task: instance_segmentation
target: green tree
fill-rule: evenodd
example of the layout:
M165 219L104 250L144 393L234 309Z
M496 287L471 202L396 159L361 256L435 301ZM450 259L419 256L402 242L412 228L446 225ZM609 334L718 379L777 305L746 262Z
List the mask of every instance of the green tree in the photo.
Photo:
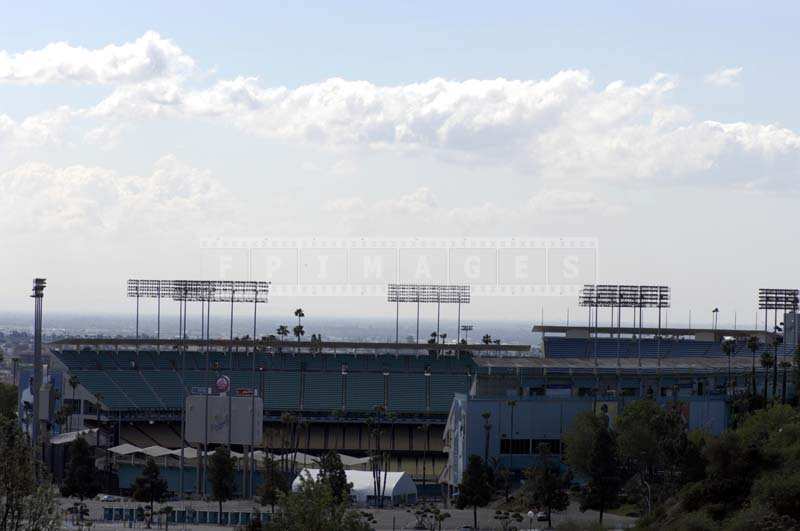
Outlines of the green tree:
M525 471L526 480L523 484L521 494L524 506L546 511L548 522L548 527L552 527L552 521L551 516L553 511L563 511L569 506L568 488L571 480L569 473L561 473L558 461L549 459L550 447L546 444L540 444L538 450L541 461L539 466L530 468Z
M491 484L487 466L479 456L475 455L470 455L467 466L463 473L461 482L459 485L459 493L456 503L457 507L462 509L468 507L472 507L473 511L473 516L474 528L477 529L477 508L486 506L491 500L493 488Z
M276 461L269 456L265 456L263 464L263 481L258 492L261 504L270 506L273 514L275 511L275 506L279 498L279 493L284 493L288 491L290 486L286 477L282 472Z
M168 492L168 486L166 481L160 477L159 469L155 462L152 458L148 458L140 476L136 478L133 487L133 496L136 501L145 502L149 503L150 515L154 515L154 503L162 501ZM150 526L150 519L147 523L148 529Z
M100 486L95 463L94 450L83 437L78 437L69 446L68 450L69 454L62 493L65 496L77 497L82 501L87 498L92 498L99 492Z
M220 518L222 517L222 512L223 502L230 500L233 496L235 491L235 464L228 448L224 446L219 446L212 455L209 463L208 470L209 482L211 483L213 499L218 502Z
M350 493L352 488L352 484L347 482L346 473L340 457L336 452L330 451L323 456L320 462L320 470L318 480L320 481L327 482L330 487L335 503L348 503Z
M598 416L591 412L586 412L577 416L571 428L565 435L565 441L567 445L567 462L575 472L588 478L588 483L581 500L581 509L596 508L599 512L599 521L602 522L605 510L615 502L622 482L620 465L617 453L617 444L615 435L608 426L608 417Z
M12 384L0 383L0 418L9 419L16 419L18 410L18 391L17 386Z
M25 436L15 421L8 419L0 419L0 454L3 460L0 469L0 529L17 529L23 519L27 498L34 492L34 483L32 453Z
M673 409L666 410L654 401L646 398L627 405L620 415L615 419L615 429L621 461L629 475L640 483L645 514L652 511L654 501L671 494L673 488L678 486L688 458L689 444L686 432L686 424L682 416Z
M370 529L368 521L368 513L360 513L349 508L346 503L336 503L329 483L325 481L316 481L308 476L300 476L300 488L295 492L279 493L279 510L267 526L267 530L282 531L365 531Z
M20 529L24 531L54 531L62 529L62 511L58 501L58 491L52 484L44 483L34 489L33 492L24 499L24 509Z

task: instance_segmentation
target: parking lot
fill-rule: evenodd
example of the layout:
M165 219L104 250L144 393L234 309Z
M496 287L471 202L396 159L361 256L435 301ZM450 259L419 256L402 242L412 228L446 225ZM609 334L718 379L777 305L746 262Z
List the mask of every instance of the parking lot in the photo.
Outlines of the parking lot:
M375 509L369 511L376 520L376 530L406 530L413 529L416 522L415 516L406 509ZM129 526L122 523L108 523L103 521L105 507L120 507L133 508L146 505L141 503L128 501L112 502L101 502L97 500L89 500L85 502L90 512L90 517L95 523L92 529L121 529ZM452 516L444 522L443 529L454 530L472 526L473 520L472 511L468 509L462 510L451 508L444 508L440 505L438 507ZM582 522L597 522L598 516L595 511L580 512L576 503L572 504L565 512L553 514L553 526L568 520ZM478 510L479 528L488 530L501 528L499 522L495 518L495 509L483 508ZM253 503L237 500L223 504L223 510L232 512L269 511ZM636 520L632 518L606 514L603 521L609 528L620 529L631 527ZM168 504L177 510L184 506L196 510L218 511L217 503L192 501L193 502L175 502ZM170 529L181 530L203 530L207 531L232 528L215 525L202 525L170 524ZM517 525L519 529L546 529L546 522L530 521L527 517ZM61 499L63 508L69 507L77 500L69 499ZM144 523L139 522L133 527L144 528ZM156 504L156 511L164 504ZM153 527L159 529L157 521Z

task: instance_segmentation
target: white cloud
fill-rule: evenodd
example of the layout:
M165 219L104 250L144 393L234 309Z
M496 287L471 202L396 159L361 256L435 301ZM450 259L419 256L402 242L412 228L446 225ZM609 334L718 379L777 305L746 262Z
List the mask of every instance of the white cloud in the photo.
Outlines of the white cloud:
M671 93L678 83L675 78L661 73L640 85L616 81L600 87L584 70L565 70L542 80L447 80L438 78L418 83L390 86L334 78L293 88L266 86L256 78L244 76L220 80L207 87L187 83L183 75L196 67L194 61L175 44L150 31L135 42L92 50L57 44L17 55L0 54L0 80L33 83L68 80L84 83L115 83L113 91L94 106L45 112L18 122L0 114L0 147L57 143L76 129L75 139L108 148L120 144L129 124L150 120L204 121L237 127L242 131L271 140L326 147L340 161L321 166L313 161L303 169L335 176L354 172L359 150L382 150L433 157L451 164L511 168L553 189L577 187L595 181L631 186L672 184L797 190L800 167L800 134L773 124L733 123L697 120L689 109L671 102ZM734 82L742 68L720 69L714 82Z
M424 152L456 164L510 166L522 172L553 181L582 181L597 179L621 183L652 182L686 182L697 185L712 184L723 179L725 184L744 185L752 181L751 169L779 177L800 168L800 135L774 125L721 123L695 120L689 110L669 102L669 95L676 85L674 78L661 74L638 86L617 81L598 89L586 71L564 71L541 81L489 80L448 81L441 79L401 86L379 86L368 82L333 79L292 89L263 87L256 78L243 78L221 81L208 89L190 90L172 80L122 87L87 113L110 121L165 117L219 120L265 138L342 148ZM767 154L782 153L780 161Z
M186 227L209 230L222 228L225 209L231 208L232 200L228 191L207 172L192 167L169 155L156 161L152 174L140 176L126 176L105 168L79 165L56 167L42 163L27 163L0 174L0 232L22 236L27 234L46 233L53 235L71 235L77 238L93 235L117 236L121 233L143 234L156 232L162 236L171 230L179 232Z
M71 125L76 113L67 107L62 107L29 116L21 121L16 121L6 114L0 114L0 148L14 149L25 148L47 145L57 145L62 143L65 137L65 130Z
M134 41L120 45L110 44L102 48L94 49L73 46L65 42L52 43L39 50L30 50L13 54L0 49L0 83L10 83L30 85L65 82L81 84L106 84L135 83L153 79L186 75L194 69L195 61L170 40L162 37L156 32L150 31Z
M729 87L738 85L740 75L743 71L743 67L739 67L725 68L723 67L709 74L705 78L705 82L708 84L721 87Z
M610 203L603 199L593 192L585 190L542 189L529 198L527 205L534 214L592 214L611 215L623 212L625 208L619 204Z

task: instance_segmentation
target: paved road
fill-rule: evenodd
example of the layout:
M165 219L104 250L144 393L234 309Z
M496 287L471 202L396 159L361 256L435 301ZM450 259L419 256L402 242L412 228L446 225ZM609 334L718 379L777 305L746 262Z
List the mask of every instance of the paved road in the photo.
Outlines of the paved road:
M412 530L416 520L414 516L405 510L383 509L385 510L370 510L376 521L376 530ZM102 524L104 506L122 506L135 507L143 505L135 502L119 503L108 503L91 500L86 502L90 512L90 517L97 522L91 529L124 529L121 524ZM579 512L577 504L572 503L566 512L553 514L553 524L556 525L567 520L586 522L597 522L598 514L594 511ZM471 526L473 521L472 510L443 509L452 516L445 521L443 529L449 530L457 530L464 526ZM478 521L481 529L490 530L499 529L499 524L494 518L494 509L478 509ZM636 521L632 518L606 514L603 521L610 529L621 529L631 527ZM185 526L181 524L172 524L170 530L192 530L212 531L230 529L232 528L209 525L197 525ZM238 511L246 511L254 509L254 503L238 500L225 503L223 510ZM197 509L217 510L217 504L206 502L187 502L187 506ZM544 529L546 523L533 521L533 529ZM70 507L75 500L61 499L62 507ZM528 529L529 523L527 518L519 524L520 529ZM177 509L181 506L181 501L168 504ZM143 523L137 528L144 528Z

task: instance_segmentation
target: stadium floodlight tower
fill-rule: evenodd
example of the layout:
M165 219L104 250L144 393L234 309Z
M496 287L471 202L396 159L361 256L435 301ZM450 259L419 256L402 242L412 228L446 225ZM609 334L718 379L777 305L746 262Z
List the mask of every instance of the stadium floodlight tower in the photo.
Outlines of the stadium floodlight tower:
M579 305L589 309L589 332L591 335L592 327L592 310L594 310L594 346L593 350L595 361L597 363L597 332L599 308L610 308L613 322L614 310L618 300L617 291L618 286L606 284L594 285L596 284L585 284L578 298Z
M140 306L140 298L153 298L157 299L157 324L156 341L157 350L160 354L161 322L161 301L162 297L172 298L173 294L173 281L164 280L129 279L127 282L127 297L136 299L136 315L135 332L137 343L137 364L139 360L139 347L138 342L139 338Z
M764 324L764 340L766 345L768 338L768 316L769 310L774 310L774 317L773 330L776 334L780 330L778 324L778 310L797 312L799 301L800 303L800 291L797 289L775 288L760 288L758 291L758 301L759 309L763 309L765 313ZM773 376L773 397L775 392L774 390L777 383L778 365L778 344L777 339L774 343L775 357L773 365L774 369ZM796 316L793 316L795 333L795 345L796 343L797 327Z
M769 310L774 310L774 328L778 325L777 318L778 310L788 311L789 310L796 312L800 301L800 290L796 289L772 288L760 288L758 291L758 307L765 311L764 327L765 333L765 342L768 329L768 314Z
M611 308L612 326L613 324L614 309L617 309L617 334L618 340L617 353L618 361L620 356L620 348L622 312L622 308L633 308L634 327L635 329L638 315L638 323L640 331L637 335L639 355L641 359L641 329L643 321L643 308L658 308L658 316L659 360L660 358L660 346L661 310L670 307L670 290L669 286L627 285L604 284L600 285L584 285L580 295L580 305L589 309L589 324L591 330L592 320L592 309L594 309L594 336L595 340L594 349L595 358L598 354L597 344L598 308Z
M255 417L255 376L257 337L257 304L268 302L269 282L261 281L240 281L180 280L171 282L173 299L180 302L182 306L183 333L181 338L185 338L186 303L190 301L206 302L208 306L206 314L206 338L207 342L205 366L205 382L209 386L210 324L210 302L223 302L230 303L230 322L228 354L230 367L232 367L234 318L234 304L239 303L253 303L253 345L251 379L251 438L250 467L251 477L255 460L253 453L255 446L254 436L255 432L253 424ZM227 446L230 447L232 438L232 425L231 388L228 392L228 423ZM204 430L207 436L208 389L204 391L205 401ZM204 445L202 469L207 474L206 452L208 443L206 438ZM185 404L181 411L181 419L182 433L185 434ZM181 473L180 484L183 480L183 448L181 448ZM185 366L185 349L183 347L182 372ZM200 485L205 485L205 478L201 478ZM252 488L252 480L248 486Z
M33 291L31 296L34 300L34 370L33 383L31 391L32 397L33 419L32 431L33 463L33 471L38 482L38 467L36 463L41 460L41 447L39 439L40 427L40 390L42 383L42 329L43 307L43 293L46 286L46 279L42 278L35 278L33 284Z
M417 307L416 328L416 343L419 344L419 312L421 303L437 303L437 318L436 339L438 343L440 335L440 312L441 304L458 304L457 343L460 338L461 304L470 304L470 285L417 284L393 283L388 285L387 292L387 301L396 303L396 343L399 343L399 303L416 303Z

